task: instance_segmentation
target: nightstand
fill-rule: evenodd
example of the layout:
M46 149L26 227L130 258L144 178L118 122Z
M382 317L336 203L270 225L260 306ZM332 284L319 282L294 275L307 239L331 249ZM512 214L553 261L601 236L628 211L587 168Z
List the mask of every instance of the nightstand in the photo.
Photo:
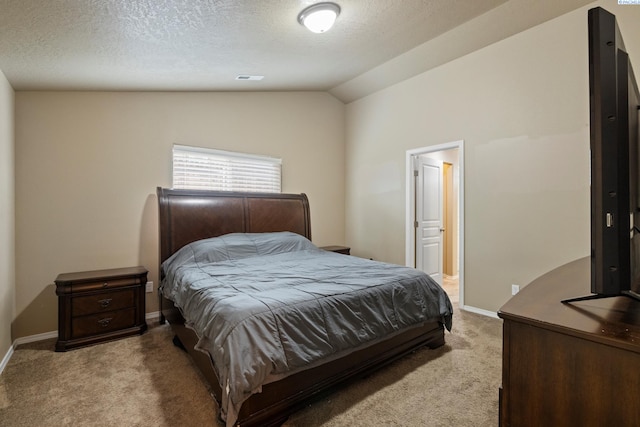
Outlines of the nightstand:
M319 248L328 251L334 252L347 255L350 255L350 249L351 248L343 246L334 245L330 246L324 246Z
M145 288L148 272L143 266L134 267L59 274L55 281L58 298L58 325L59 333L55 351L66 351L70 349L115 339L136 334L142 334L147 328L145 320Z

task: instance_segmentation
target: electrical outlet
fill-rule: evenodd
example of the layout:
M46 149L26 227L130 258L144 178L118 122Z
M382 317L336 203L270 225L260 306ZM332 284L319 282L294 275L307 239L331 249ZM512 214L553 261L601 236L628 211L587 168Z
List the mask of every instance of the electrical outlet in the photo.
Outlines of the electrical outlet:
M520 290L520 286L512 283L511 288L512 295L516 295L519 291Z
M153 283L152 281L148 281L146 284L146 292L148 293L152 293L153 291Z

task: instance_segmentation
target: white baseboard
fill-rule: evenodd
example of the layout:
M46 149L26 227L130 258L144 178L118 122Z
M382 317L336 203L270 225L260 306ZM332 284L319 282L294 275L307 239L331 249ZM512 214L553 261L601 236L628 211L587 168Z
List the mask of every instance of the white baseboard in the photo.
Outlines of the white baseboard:
M8 363L14 352L14 345L11 345L8 351L0 363L0 375L1 375Z
M482 315L494 318L499 319L497 312L490 311L478 308L471 306L465 305L461 307L462 310Z
M58 331L51 331L49 332L33 335L22 337L16 339L13 344L14 348L20 345L44 340L58 337Z
M15 349L20 345L39 341L58 337L58 331L51 331L49 332L33 335L17 338L10 347L8 351L5 355L0 362L0 374L1 374L11 358L13 354ZM159 310L154 312L150 312L145 314L145 321L154 321L159 320L160 316Z
M58 335L57 331L48 332L24 337L17 338L10 347L8 351L0 363L0 375L8 363L13 354L15 350L19 345L34 342L52 338L56 338Z
M145 314L145 320L148 321L152 321L159 320L160 316L160 312L158 311L154 311L156 312L150 312Z
M24 337L17 338L10 347L8 351L0 363L0 374L2 373L12 356L16 348L20 345L52 338L56 338L58 335L57 331L48 332Z

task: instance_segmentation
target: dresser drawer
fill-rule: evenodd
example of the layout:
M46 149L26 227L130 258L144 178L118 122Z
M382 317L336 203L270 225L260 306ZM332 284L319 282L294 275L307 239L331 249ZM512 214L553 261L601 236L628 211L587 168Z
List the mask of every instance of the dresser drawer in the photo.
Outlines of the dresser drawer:
M101 334L126 328L135 326L135 308L131 308L121 310L106 312L88 316L76 317L72 319L72 338L79 338L87 336Z
M100 293L87 296L77 297L72 297L72 305L71 309L73 317L81 316L132 307L134 307L135 296L133 288L121 291L116 291Z

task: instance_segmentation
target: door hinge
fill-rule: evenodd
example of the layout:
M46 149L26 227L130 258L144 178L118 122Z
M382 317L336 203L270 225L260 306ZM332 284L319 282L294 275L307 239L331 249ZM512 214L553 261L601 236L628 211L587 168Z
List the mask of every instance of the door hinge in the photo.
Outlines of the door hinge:
M414 221L414 228L416 228L417 229L419 225L417 221Z
M416 168L414 171L414 177L418 177L419 173L419 172Z

